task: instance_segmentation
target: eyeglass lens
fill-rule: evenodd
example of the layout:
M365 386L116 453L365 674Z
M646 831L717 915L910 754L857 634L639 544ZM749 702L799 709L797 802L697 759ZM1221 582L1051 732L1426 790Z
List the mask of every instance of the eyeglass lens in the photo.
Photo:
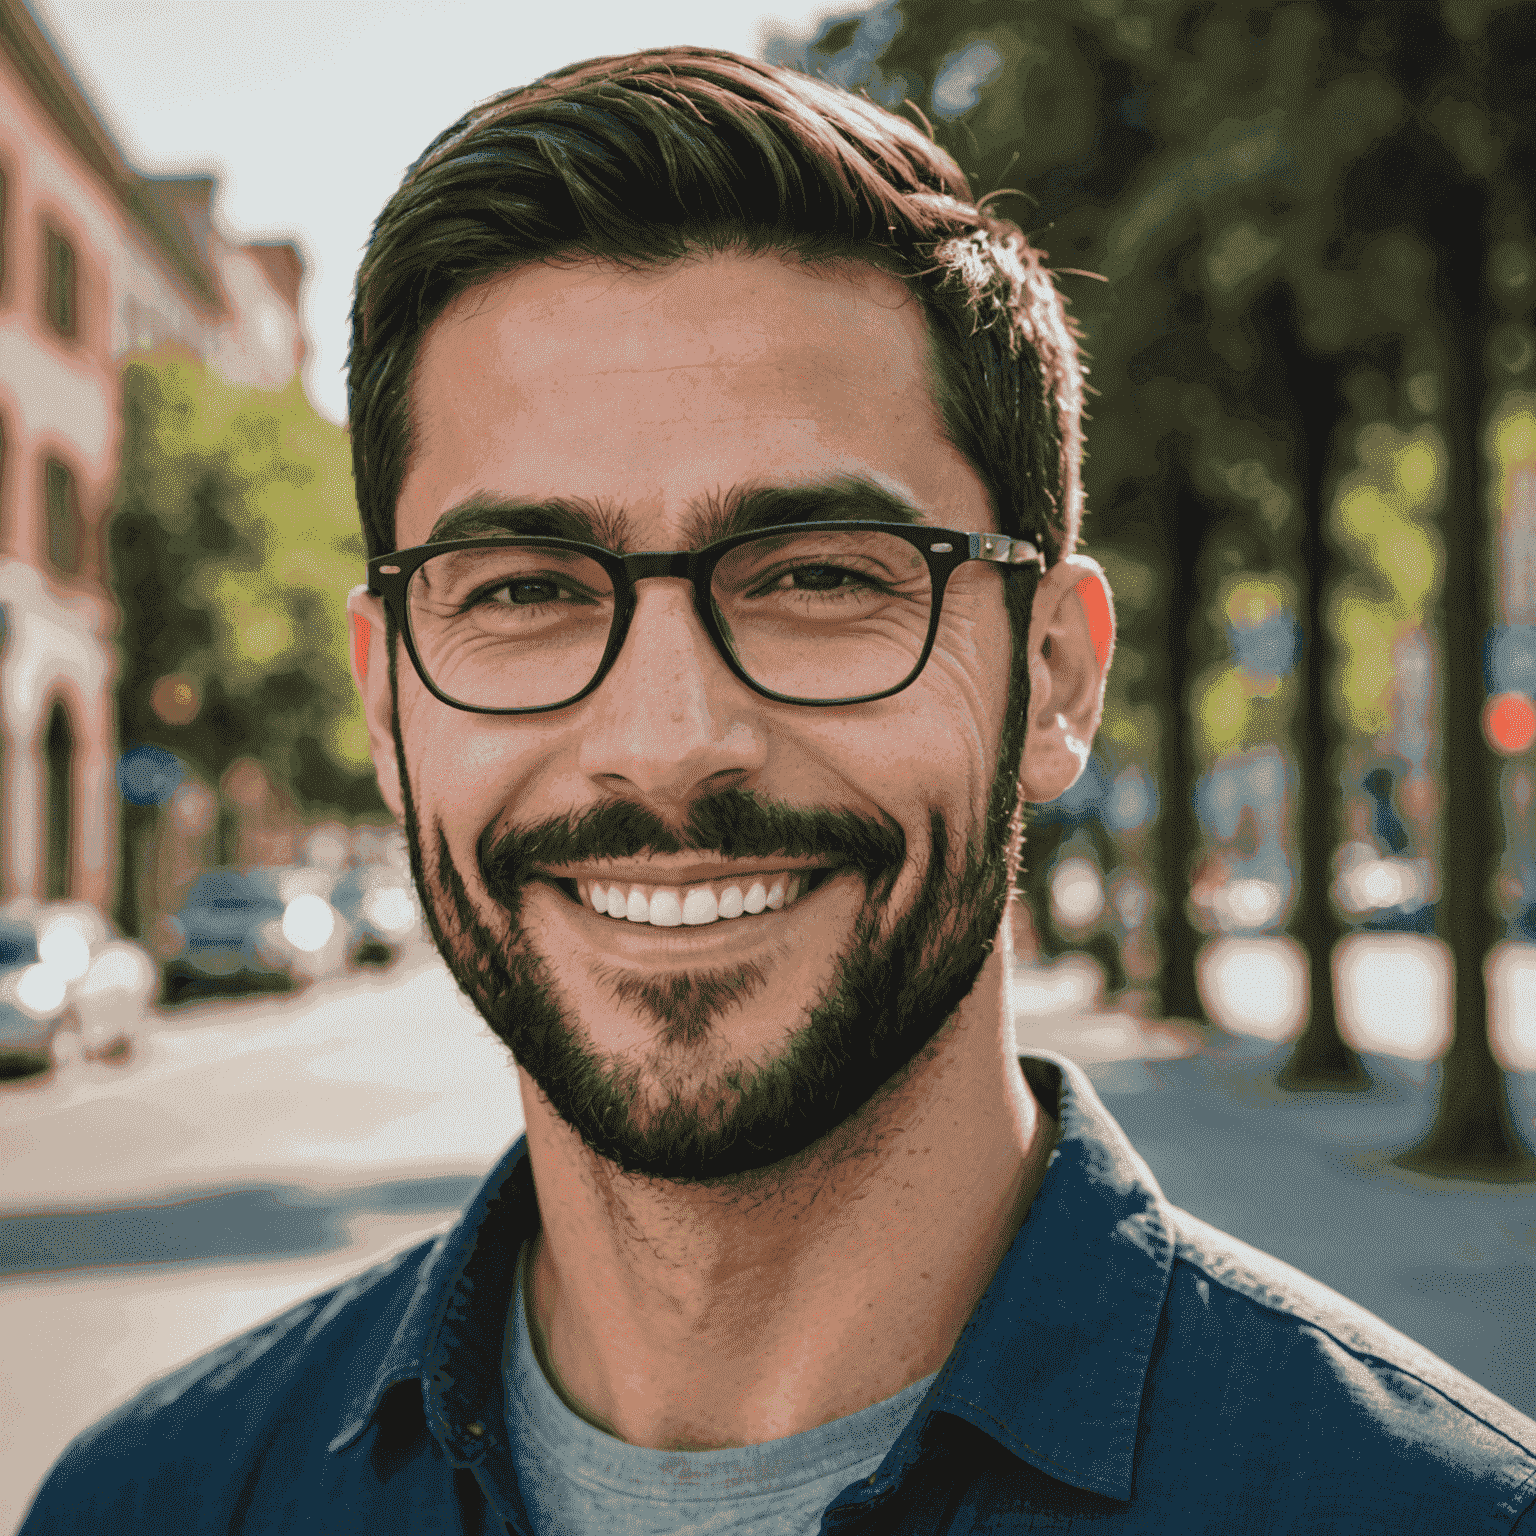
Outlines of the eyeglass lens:
M910 542L886 532L804 530L767 535L731 548L714 568L709 594L717 624L741 669L759 686L794 699L817 701L879 693L903 683L921 656L930 621L932 584L926 559ZM612 580L602 564L579 553L532 543L436 554L417 570L407 588L408 619L421 666L442 694L472 708L507 709L551 707L582 693L597 673L614 623L616 604Z

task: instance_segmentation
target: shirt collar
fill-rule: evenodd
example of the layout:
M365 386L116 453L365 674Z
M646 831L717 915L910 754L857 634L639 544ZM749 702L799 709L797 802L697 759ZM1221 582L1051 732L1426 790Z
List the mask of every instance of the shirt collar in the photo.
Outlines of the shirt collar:
M1140 1405L1173 1262L1174 1238L1155 1179L1075 1063L1052 1053L1035 1052L1019 1061L1035 1097L1060 1126L1045 1176L1023 1224L919 1411L898 1440L875 1481L882 1485L910 1461L931 1414L940 1411L966 1420L1051 1477L1122 1500L1129 1499ZM416 1287L378 1365L348 1402L330 1450L342 1451L361 1434L392 1387L414 1379L425 1389L425 1405L446 1448L465 1465L479 1459L487 1436L472 1413L500 1397L501 1340L511 1302L518 1249L539 1227L525 1136L506 1153L457 1223L437 1239L422 1264Z
M929 1415L938 1410L965 1419L1040 1470L1075 1487L1129 1500L1141 1400L1173 1265L1175 1239L1156 1180L1097 1096L1083 1068L1053 1053L1033 1052L1019 1061L1035 1097L1060 1125L1044 1180L1018 1233L915 1418L885 1463L895 1473L915 1452Z
M409 1381L425 1391L424 1404L446 1446L470 1464L483 1452L484 1428L475 1417L475 1406L499 1395L502 1334L510 1307L517 1255L523 1242L538 1230L539 1218L524 1135L516 1141L493 1170L457 1221L437 1238L422 1261L415 1289L375 1368L361 1364L358 1389L349 1395L330 1451L343 1451L363 1433L391 1389Z

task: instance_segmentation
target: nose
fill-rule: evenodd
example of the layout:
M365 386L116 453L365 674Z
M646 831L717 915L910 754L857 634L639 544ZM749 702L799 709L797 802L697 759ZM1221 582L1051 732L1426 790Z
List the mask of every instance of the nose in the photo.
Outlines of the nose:
M634 797L679 820L699 796L743 784L765 765L767 744L759 698L730 672L698 618L688 581L657 577L636 583L636 607L621 652L608 676L581 706L579 768L608 792Z

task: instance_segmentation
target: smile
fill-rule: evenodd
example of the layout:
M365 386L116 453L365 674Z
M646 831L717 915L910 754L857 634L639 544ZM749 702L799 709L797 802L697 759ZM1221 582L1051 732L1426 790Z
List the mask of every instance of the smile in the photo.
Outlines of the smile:
M598 878L555 878L554 883L590 911L618 920L661 927L698 926L785 910L822 881L829 869L811 869L740 873L711 880L693 880L681 885Z

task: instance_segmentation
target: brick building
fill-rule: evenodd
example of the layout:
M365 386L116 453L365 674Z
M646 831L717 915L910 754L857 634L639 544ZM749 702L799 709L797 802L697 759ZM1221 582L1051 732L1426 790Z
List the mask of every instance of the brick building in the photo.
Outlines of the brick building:
M114 609L105 581L106 521L115 484L121 435L120 369L130 353L183 347L236 383L280 389L303 366L306 344L298 310L304 258L288 243L237 245L221 234L212 212L217 183L209 176L146 178L127 164L50 37L21 0L0 0L0 896L72 897L110 908L116 884L117 830Z

